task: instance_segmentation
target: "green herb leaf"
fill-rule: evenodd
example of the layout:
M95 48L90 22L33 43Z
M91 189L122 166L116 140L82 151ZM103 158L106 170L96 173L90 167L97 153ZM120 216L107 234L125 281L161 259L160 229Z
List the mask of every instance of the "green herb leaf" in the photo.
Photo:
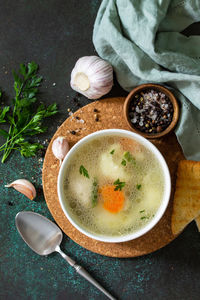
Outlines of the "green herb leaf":
M92 202L92 207L95 207L97 205L98 199L98 182L96 178L93 179L92 190L91 200Z
M30 62L32 63L28 63L28 76L32 75L33 74L38 70L38 65L34 62Z
M5 116L6 118L6 115L10 108L9 106L5 106L2 110L0 107L0 123L5 123L6 121Z
M57 113L58 112L57 108L57 104L56 103L52 103L54 104L49 105L45 111L44 117L48 117L53 115Z
M132 157L130 153L131 152L126 151L124 154L124 158L129 162L131 161Z
M20 64L20 72L25 78L26 76L26 72L27 74L26 68L27 67L23 64Z
M4 162L10 154L12 150L16 149L16 150L20 151L21 155L28 157L35 155L38 150L42 148L41 144L35 143L30 143L26 138L37 134L45 132L47 128L42 125L44 119L57 113L58 112L56 104L52 104L46 107L42 104L38 108L34 105L37 100L38 87L41 85L42 77L37 74L38 66L35 62L32 62L27 65L21 64L18 72L13 71L15 96L13 100L13 105L12 110L7 106L0 110L0 123L8 122L10 126L8 132L1 130L0 134L7 138L6 142L0 147L0 151L4 151L3 152L2 162Z
M114 154L115 150L114 148L110 153L112 156Z
M142 186L141 184L137 184L136 187L139 191L140 190Z
M19 152L20 150L21 155L25 157L30 157L34 156L37 152L38 150L43 148L43 146L38 143L32 143L32 144L26 141L23 143L18 143L20 144L16 143L20 146Z
M123 158L121 164L124 166L126 166L126 160L124 159Z
M126 183L125 182L121 182L120 179L117 179L114 183L115 187L116 186L114 190L116 191L119 190L121 191L123 187L124 187Z
M149 217L147 216L143 216L139 219L144 220L145 219L149 219Z
M144 210L141 210L140 213L141 213L145 212L145 208Z
M129 162L133 163L135 166L136 162L135 159L129 151L126 151L124 154L124 158Z
M87 170L82 164L79 169L80 174L88 178L90 178Z

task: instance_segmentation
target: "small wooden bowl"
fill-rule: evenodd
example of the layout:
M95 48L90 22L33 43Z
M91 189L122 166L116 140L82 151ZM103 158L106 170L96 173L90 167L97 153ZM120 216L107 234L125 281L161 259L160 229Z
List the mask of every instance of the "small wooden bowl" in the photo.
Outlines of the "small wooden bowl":
M178 103L175 97L170 90L160 85L151 83L153 84L143 84L135 88L130 92L125 100L124 107L123 106L124 116L126 121L130 129L131 130L147 138L151 139L163 137L173 130L175 126L177 123L179 116L179 108ZM148 89L152 89L163 93L168 97L171 102L173 106L174 111L172 120L170 124L166 129L161 132L157 133L145 133L134 127L134 125L131 121L129 115L129 109L130 103L134 96L139 93Z

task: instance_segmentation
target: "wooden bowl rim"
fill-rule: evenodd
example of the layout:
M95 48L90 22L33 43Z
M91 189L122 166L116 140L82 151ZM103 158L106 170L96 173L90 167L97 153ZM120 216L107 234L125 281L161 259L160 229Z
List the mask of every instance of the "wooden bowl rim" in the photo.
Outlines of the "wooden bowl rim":
M158 84L149 83L147 84L143 84L136 87L129 93L125 100L123 110L125 119L130 129L135 132L147 138L151 139L158 138L162 137L166 135L174 129L178 121L179 117L179 107L177 99L175 97L171 91L167 88L163 86ZM150 88L158 90L166 94L170 100L173 106L174 111L172 120L169 126L163 131L159 133L151 134L145 133L135 128L133 124L131 122L128 115L128 111L130 102L135 94L142 91L142 90Z

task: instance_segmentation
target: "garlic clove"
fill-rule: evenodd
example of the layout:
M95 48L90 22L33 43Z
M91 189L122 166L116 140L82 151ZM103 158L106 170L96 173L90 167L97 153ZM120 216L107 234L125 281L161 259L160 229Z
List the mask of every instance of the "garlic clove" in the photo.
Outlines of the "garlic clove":
M62 161L68 152L69 150L69 144L66 138L62 136L60 136L54 140L52 146L52 151L55 157L60 160L60 166L62 162Z
M97 99L106 94L110 91L113 85L113 69L111 65L107 62L100 58L96 56L86 56L81 58L77 61L71 74L71 79L70 84L73 89L91 99Z
M7 185L4 186L7 187L12 187L18 191L23 194L31 200L33 200L36 196L36 192L35 188L32 183L25 179L19 179Z

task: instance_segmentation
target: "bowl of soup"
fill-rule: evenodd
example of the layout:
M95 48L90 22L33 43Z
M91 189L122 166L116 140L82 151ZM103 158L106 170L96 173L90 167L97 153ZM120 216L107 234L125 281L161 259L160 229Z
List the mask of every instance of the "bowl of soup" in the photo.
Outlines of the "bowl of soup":
M100 241L107 242L123 242L135 239L145 234L157 224L163 215L167 207L169 201L171 190L171 181L168 167L162 155L159 151L153 144L143 137L136 133L119 129L109 129L95 132L83 138L73 146L66 156L59 171L57 190L60 204L65 215L74 227L87 236Z

